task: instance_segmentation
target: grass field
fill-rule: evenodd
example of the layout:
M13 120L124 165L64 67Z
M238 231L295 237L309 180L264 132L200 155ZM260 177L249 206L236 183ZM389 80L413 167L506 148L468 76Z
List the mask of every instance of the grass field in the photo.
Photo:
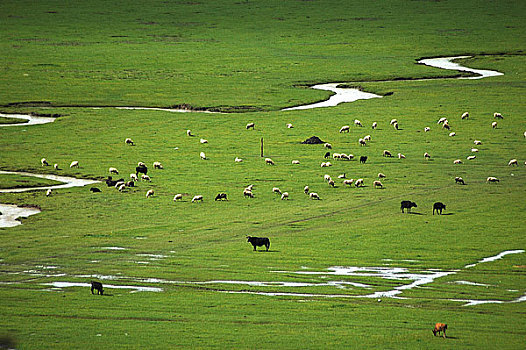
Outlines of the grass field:
M452 348L523 349L526 330L524 296L526 292L526 253L513 253L493 261L479 262L505 251L526 249L525 228L525 76L524 42L526 3L518 1L366 1L240 1L62 2L5 1L1 3L0 113L56 113L62 116L50 124L0 128L0 169L103 179L114 166L126 180L139 161L147 163L152 182L140 181L122 193L101 183L102 193L92 194L87 187L57 190L48 198L43 191L0 194L0 203L38 206L42 212L22 220L21 226L0 229L0 335L22 349L70 348L192 348L323 349L342 348L421 349ZM280 109L325 100L331 93L306 88L323 82L342 82L385 97L310 110L282 111ZM415 81L404 79L457 77L458 73L415 64L420 57L473 55L458 62L468 67L501 71L505 75L478 80L438 79ZM333 167L320 168L326 150L320 145L304 145L300 142L314 135L334 145L331 152L353 153L354 161L331 160ZM111 106L171 107L180 105L225 113L172 113L164 111L115 109ZM364 178L366 187L328 186L322 176L344 174L349 178ZM0 188L50 183L40 179L1 175ZM246 235L270 237L270 252L253 252ZM339 275L329 274L333 266L362 268L370 273ZM419 276L405 279L381 278L388 268ZM99 279L105 286L105 296L91 295L88 282ZM432 336L435 322L448 323L448 339ZM416 201L412 214L400 213L400 200ZM435 122L443 116L449 118L453 138ZM431 215L434 201L446 203L445 215ZM383 190L371 186L380 171L386 175ZM260 154L260 139L264 138L264 156L273 158L275 166L266 165ZM309 200L302 190L307 184L322 200ZM398 298L365 296L399 289ZM253 183L255 198L243 198L243 188ZM280 200L273 187L289 192L290 200ZM373 139L361 148L357 139L370 133ZM40 166L42 156L63 170ZM444 274L415 287L410 284L440 273ZM213 201L218 192L227 192L229 201ZM381 157L386 149L407 159ZM133 290L139 286L162 288L161 292ZM83 283L72 287L53 287L56 282ZM504 115L493 130L494 111ZM388 123L395 117L401 124L397 132ZM495 303L467 305L470 300L489 300ZM454 176L462 176L467 185L455 185ZM351 125L350 133L338 133L341 125ZM518 168L506 165L511 158L518 158ZM173 203L175 193L184 193L183 201ZM153 169L153 161L163 162L164 170ZM204 197L203 203L190 202L198 193ZM485 183L488 176L500 178L499 183ZM80 168L68 168L72 160L79 160ZM135 141L135 147L123 143L128 136ZM354 119L362 120L363 128L352 126ZM255 122L255 130L244 129L248 122ZM466 110L471 114L467 121L459 118ZM152 198L144 198L148 189L156 191ZM365 165L355 159L368 155ZM188 138L187 128L197 136ZM209 159L198 158L202 150Z

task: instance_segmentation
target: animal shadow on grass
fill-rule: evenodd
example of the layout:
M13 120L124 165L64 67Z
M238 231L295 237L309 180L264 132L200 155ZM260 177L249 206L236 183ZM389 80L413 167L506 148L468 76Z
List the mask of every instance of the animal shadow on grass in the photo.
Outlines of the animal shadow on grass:
M407 213L410 213L408 214L417 215L427 215L422 213L416 212L411 212L413 211Z
M443 216L456 215L453 213L442 213L444 214L440 214Z

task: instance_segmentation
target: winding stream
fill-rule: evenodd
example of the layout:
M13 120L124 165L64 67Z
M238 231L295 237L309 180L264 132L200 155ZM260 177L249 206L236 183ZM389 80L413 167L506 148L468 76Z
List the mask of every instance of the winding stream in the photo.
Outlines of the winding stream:
M24 123L16 123L0 124L0 127L22 126L35 125L44 124L54 122L56 118L35 116L22 114L8 114L0 113L0 117L6 118L10 118L26 120L28 121Z

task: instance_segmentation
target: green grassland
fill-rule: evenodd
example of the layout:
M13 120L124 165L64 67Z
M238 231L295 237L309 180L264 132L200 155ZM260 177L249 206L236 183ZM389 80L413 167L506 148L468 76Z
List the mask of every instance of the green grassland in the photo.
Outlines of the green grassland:
M63 115L51 124L0 128L0 169L103 179L114 166L126 179L140 160L148 164L152 183L143 181L121 193L100 183L103 193L92 194L87 187L57 190L48 198L43 191L0 194L0 202L39 206L42 212L22 220L23 225L0 230L0 334L14 338L19 348L256 348L260 349L390 348L490 348L522 349L526 333L524 302L467 306L447 299L515 300L526 293L526 254L514 254L470 268L464 266L507 250L525 249L525 116L524 1L387 1L239 1L65 2L1 2L0 111L16 113L57 113ZM400 267L416 273L430 269L453 272L426 285L402 291L406 299L349 297L389 290L412 282L366 276L329 276L300 274L296 271L324 271L331 266ZM309 110L279 111L283 108L326 99L330 93L306 88L312 83L343 82L386 97ZM414 64L419 57L475 55L459 62L472 68L498 70L505 75L478 80L438 79L418 81L390 80L453 77L459 73ZM162 292L132 292L128 289L105 289L106 297L92 296L87 286L52 289L43 283L62 281L85 283L103 276L117 276L117 280L100 280L107 285L162 287ZM343 281L369 284L373 289L327 286L286 287L197 282L220 280L317 283ZM326 150L320 145L304 145L300 142L314 135L334 145L332 151L355 154L354 161L331 160L333 167L320 168ZM231 113L176 113L146 110L118 110L110 106L168 107L182 105ZM322 176L344 174L349 178L364 178L366 187L328 186ZM270 252L253 252L246 235L271 237ZM226 291L329 294L343 297L267 296ZM447 322L449 339L434 338L431 331L435 322ZM15 186L27 178L0 176L0 187ZM400 213L400 200L415 200L414 214ZM443 115L449 119L455 138L435 123ZM448 205L444 215L432 215L432 204L438 200ZM467 161L475 138L483 141L475 160ZM352 127L349 134L337 133L342 125L350 125L359 118L365 127ZM383 190L371 186L380 171L386 175ZM273 158L275 166L266 165L260 154L260 139L264 138L264 156ZM384 149L405 154L406 159L381 157ZM243 198L243 187L253 183L255 199ZM322 200L309 200L302 190L307 184ZM40 165L42 156L64 169L59 171ZM287 202L271 192L273 186L291 194ZM370 133L373 139L361 148L357 139ZM213 201L218 192L227 192L229 201ZM505 115L492 129L494 111ZM397 132L388 123L395 117L401 124ZM462 176L467 185L455 185L454 176ZM190 202L197 193L205 197L202 203ZM519 159L519 167L506 166L511 158ZM183 202L173 202L175 193L184 193ZM488 176L499 177L500 183L485 183ZM153 169L153 161L163 162L164 170ZM367 164L359 164L359 155L368 155ZM69 169L72 160L79 160L80 168ZM128 136L135 141L135 147L123 143ZM255 122L255 130L245 130L247 122ZM148 189L156 191L152 198L144 198ZM456 281L476 282L484 286L460 284ZM469 111L470 119L460 120L462 112ZM198 158L203 150L209 159ZM197 136L188 138L187 128Z

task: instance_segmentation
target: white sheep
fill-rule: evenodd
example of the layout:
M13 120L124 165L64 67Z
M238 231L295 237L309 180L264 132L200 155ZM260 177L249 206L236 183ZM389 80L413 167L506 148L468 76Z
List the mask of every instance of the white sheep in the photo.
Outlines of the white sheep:
M347 155L343 154L342 153L342 158L346 158L348 160L352 160L354 157L354 155L352 154Z
M255 185L251 184L247 186L246 189L246 190L251 191L252 191L252 190L254 186Z
M344 125L346 126L342 126L339 131L339 133L348 132L350 132L350 126L348 125Z
M47 158L42 158L41 161L41 165L44 166L49 166L49 164L46 159Z
M79 162L77 161L72 161L70 165L70 168L77 167L75 168L79 168Z
M430 131L430 127L425 127L424 130L424 132L429 132Z
M362 138L361 137L358 141L361 147L362 146L366 146L366 141Z
M333 153L333 159L337 159L341 158L341 154L339 153Z
M457 159L452 162L455 164L462 164L462 161L459 159Z
M438 124L439 124L443 123L447 121L447 118L445 117L443 117L439 119L437 123Z
M344 179L342 183L345 185L352 186L354 182L354 179L346 179L345 181Z
M494 114L494 118L501 119L503 119L503 117L501 113L495 112Z
M181 193L179 193L175 195L173 199L174 201L181 200L182 200L183 196Z
M148 190L146 194L146 198L148 198L154 195L154 191L155 190L152 189Z
M200 157L202 160L206 160L207 159L205 153L204 152L200 152Z
M245 188L243 192L244 197L247 197L254 198L254 196L251 190L250 190L246 188Z
M399 130L399 124L398 123L394 123L393 126L395 130Z
M319 200L320 198L318 194L314 192L312 192L309 194L309 198L311 199L315 199Z
M363 126L360 120L356 119L355 118L354 123L355 125L361 127Z
M293 128L293 127L292 123L289 123L285 125L287 126L285 127L289 128Z
M324 180L327 181L331 180L331 176L327 174L324 175Z
M269 165L275 165L274 161L270 158L265 158L265 163Z
M382 154L384 157L392 157L392 155L390 151L386 150L384 150Z
M238 163L243 161L243 159L236 157L234 161L237 162L238 162Z
M304 189L304 193L307 194L308 194L310 189L309 186L305 186Z
M328 149L332 149L332 145L329 143L324 143L324 147Z
M452 137L456 136L456 133L454 132L452 132L448 134L450 135L448 136Z
M373 122L372 125L372 129L376 129L377 127L377 122Z
M201 195L196 195L192 198L192 202L203 201L203 196Z
M400 153L398 153L398 158L401 159L405 159L406 157L406 156Z
M390 125L395 125L393 124L397 123L397 119L393 119L390 121Z
M273 187L272 192L275 193L281 194L282 193L280 189L277 187Z
M121 192L126 188L126 186L123 182L118 188L118 191Z
M469 117L469 113L468 112L464 112L461 116L461 119L467 119Z
M192 136L194 136L189 128L186 132L188 136L194 137Z
M364 136L363 140L367 141L371 141L371 135L368 135Z
M133 146L134 145L134 141L130 138L126 138L125 140L125 144L129 144Z
M300 164L300 161L298 160L292 160L292 164Z
M519 166L518 165L518 160L516 159L512 159L508 162L508 166L515 165Z
M110 174L119 174L119 172L116 168L112 167L111 167L108 169Z
M474 140L474 144L477 145L482 145L482 141L478 140Z
M142 167L147 165L145 163L140 161L139 163L138 161L138 166Z
M424 153L424 158L426 159L430 159L431 157L429 153L427 152Z
M164 169L163 165L159 162L157 161L153 163L154 170L155 169Z
M287 192L283 192L281 196L281 200L284 200L289 198L289 193Z
M335 183L331 178L328 182L328 185L334 187L335 187Z
M142 177L141 178L142 180L151 182L151 179L148 175L144 174L140 176Z
M524 137L526 138L526 130L524 133Z
M442 128L449 130L450 130L451 127L450 126L448 121L447 120L443 123Z
M51 196L52 192L52 189L48 189L46 192L46 196L48 197Z
M471 148L471 152L475 152L473 153L479 152L479 149L477 148Z
M356 180L354 184L356 188L357 187L360 187L364 185L364 179L360 178Z
M340 179L342 179L346 178L346 174L345 173L338 175L339 180Z
M55 170L60 170L59 167L58 163L55 163L53 167L54 167Z
M201 138L200 141L201 145L202 144L208 143L208 140Z
M494 123L493 121L491 125L492 127L492 128L496 129L498 124L495 120Z
M121 185L124 185L125 184L123 180L121 180L117 182L116 183L114 186L116 189L119 189Z
M321 165L321 167L329 167L333 165L329 162L322 162Z
M138 178L136 174L135 173L131 173L133 174L130 174L130 179L134 181L138 181Z
M471 155L466 158L467 160L471 160L476 159L476 156L475 155Z
M499 182L499 179L495 177L489 176L491 177L488 177L486 181L489 182Z
M382 187L383 189L383 185L380 181L376 180L374 181L373 182L373 188Z
M386 175L382 173L378 173L378 178L386 178Z
M252 123L248 123L246 126L247 131L249 129L254 129L255 127L255 123L251 122Z

